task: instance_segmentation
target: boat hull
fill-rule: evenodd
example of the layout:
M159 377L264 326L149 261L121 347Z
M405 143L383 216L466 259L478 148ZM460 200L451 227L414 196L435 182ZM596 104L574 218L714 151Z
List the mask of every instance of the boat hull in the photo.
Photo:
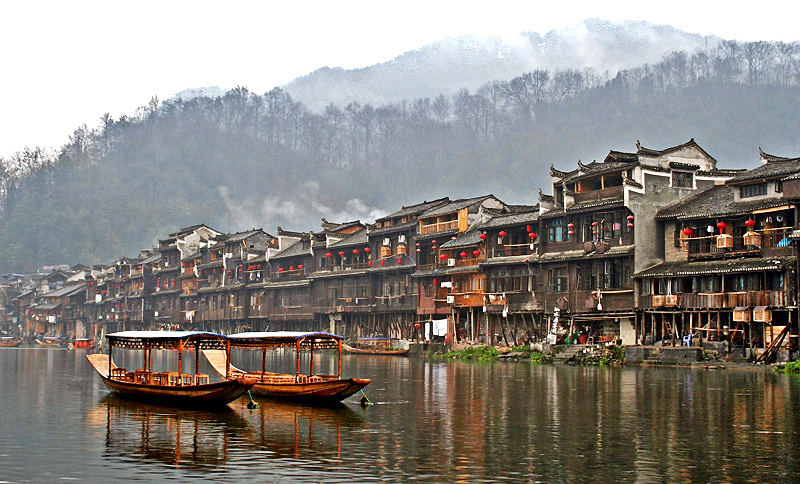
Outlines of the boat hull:
M17 347L21 345L22 341L20 340L14 340L12 341L0 341L0 347Z
M253 381L241 378L234 379L213 383L198 385L170 386L151 385L119 381L108 377L108 355L93 354L86 357L101 377L106 387L124 397L152 403L165 404L173 406L192 407L201 407L222 406L240 397L253 386ZM112 363L112 369L116 366Z
M35 343L40 346L47 347L62 347L62 343L59 341L52 341L42 340L37 338L36 340L35 338Z
M407 356L409 352L409 349L386 350L377 348L373 349L352 347L348 345L343 345L343 348L350 353L354 354L375 355L398 356Z
M251 390L253 394L272 398L309 403L322 403L329 404L339 402L359 391L372 381L368 379L354 379L341 379L319 382L278 384L274 383L256 383Z

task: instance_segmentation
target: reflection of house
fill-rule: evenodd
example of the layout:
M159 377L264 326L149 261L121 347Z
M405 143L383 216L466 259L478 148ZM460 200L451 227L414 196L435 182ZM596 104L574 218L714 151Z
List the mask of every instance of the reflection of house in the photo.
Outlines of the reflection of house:
M740 345L762 346L796 318L796 287L795 281L796 259L790 238L797 221L797 208L783 196L784 179L791 175L800 174L800 160L779 158L761 152L761 166L738 174L726 182L659 211L656 218L662 227L664 262L638 272L639 306L643 313L641 331L655 340L696 333L711 340L725 340Z

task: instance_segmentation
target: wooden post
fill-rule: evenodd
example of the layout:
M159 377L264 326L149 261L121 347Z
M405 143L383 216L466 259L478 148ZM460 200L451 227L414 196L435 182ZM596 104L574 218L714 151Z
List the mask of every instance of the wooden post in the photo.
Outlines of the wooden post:
M300 375L300 352L301 340L297 338L296 343L296 375Z
M337 372L337 376L340 380L341 376L341 367L342 347L342 343L341 339L338 340L338 357Z
M108 378L111 378L112 362L112 352L113 346L109 341L108 356L108 375L107 373Z
M310 359L309 376L312 376L313 374L314 363L313 358L313 340L311 341L310 352Z
M231 350L230 342L228 339L226 342L226 372L225 376L226 380L230 378L230 348Z
M179 339L178 346L178 377L182 385L182 361L183 341Z
M261 376L261 380L264 381L264 377L266 365L265 366L266 352L266 346L262 346L262 359L261 372L262 372Z
M199 354L200 350L199 345L200 347L199 342L195 342L195 376L199 374L199 369L200 361Z

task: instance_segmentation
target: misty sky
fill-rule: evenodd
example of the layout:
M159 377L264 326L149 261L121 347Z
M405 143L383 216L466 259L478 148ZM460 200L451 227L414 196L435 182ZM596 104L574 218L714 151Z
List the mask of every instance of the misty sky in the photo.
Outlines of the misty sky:
M569 2L467 0L440 2L410 0L399 2L353 1L291 2L123 1L29 1L1 2L0 7L0 52L2 105L0 115L0 157L29 146L57 146L65 142L72 130L84 122L94 127L103 113L131 114L154 94L164 100L187 88L213 86L228 88L243 84L259 94L325 65L347 68L367 66L446 37L462 35L511 36L523 31L543 32L575 26L589 17L612 21L637 20L670 25L686 31L742 40L797 40L797 2L784 1L738 2L672 0L668 2L574 0Z

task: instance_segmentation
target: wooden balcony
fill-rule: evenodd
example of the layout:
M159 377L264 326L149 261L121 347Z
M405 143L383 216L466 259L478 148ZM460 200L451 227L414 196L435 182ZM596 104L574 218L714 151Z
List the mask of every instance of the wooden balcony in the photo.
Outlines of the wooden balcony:
M575 203L617 197L622 197L623 193L623 185L605 188L605 189L592 190L574 194L573 199Z
M733 257L753 255L773 256L792 255L792 249L788 237L795 228L789 227L781 227L783 228L766 229L754 231L761 236L760 245L745 245L742 234L733 236L733 247L723 248L717 246L717 235L687 238L683 242L687 251L690 259L703 259Z
M430 224L422 224L420 228L420 234L423 235L452 230L458 229L458 220L454 220L450 221L442 222Z
M788 298L786 292L782 291L743 291L739 292L713 293L684 293L672 296L677 298L677 304L671 306L667 304L667 296L639 295L638 309L670 309L674 307L685 309L731 309L737 307L746 307L765 306L782 307L787 305Z

